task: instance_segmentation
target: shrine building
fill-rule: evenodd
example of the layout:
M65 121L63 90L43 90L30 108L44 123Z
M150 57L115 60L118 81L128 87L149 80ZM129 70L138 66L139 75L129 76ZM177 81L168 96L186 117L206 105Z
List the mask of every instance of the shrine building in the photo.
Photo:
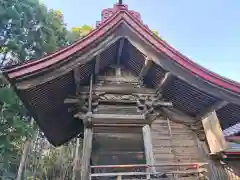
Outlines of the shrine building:
M51 144L59 146L78 136L83 139L81 167L81 180L94 179L161 179L192 180L199 179L222 180L240 180L240 84L220 76L195 63L172 47L165 41L153 33L147 25L143 22L139 13L130 9L120 1L111 8L102 10L102 19L98 22L95 29L72 44L42 58L6 68L3 73L13 87L15 91Z

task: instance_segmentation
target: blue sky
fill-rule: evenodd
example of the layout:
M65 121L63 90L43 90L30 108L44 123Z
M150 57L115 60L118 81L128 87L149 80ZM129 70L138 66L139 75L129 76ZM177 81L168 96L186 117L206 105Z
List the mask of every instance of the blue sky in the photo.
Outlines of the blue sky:
M143 20L152 30L157 30L162 38L182 53L201 65L221 75L240 82L240 57L238 53L240 53L240 0L203 0L199 1L193 0L123 0L124 3L128 5L130 9L140 12ZM80 26L84 24L95 26L96 21L100 20L101 12L102 9L112 7L117 0L40 0L43 2L50 8L61 10L64 15L65 21L70 29L73 26Z

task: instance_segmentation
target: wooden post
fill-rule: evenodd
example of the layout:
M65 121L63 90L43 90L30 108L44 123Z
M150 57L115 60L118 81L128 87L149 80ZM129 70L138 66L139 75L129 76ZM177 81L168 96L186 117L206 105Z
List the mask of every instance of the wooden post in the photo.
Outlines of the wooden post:
M217 115L215 111L211 112L213 113L209 113L209 115L205 118L202 121L204 129L208 143L210 150L211 154L215 154L222 151L226 148L226 142L224 137L223 134L219 121Z
M142 129L143 133L144 146L145 150L146 161L147 165L151 165L151 167L149 167L148 166L147 171L152 173L156 173L156 168L152 165L154 165L154 158L152 144L151 130L149 125L145 125Z
M93 132L92 128L88 128L85 123L84 135L84 139L82 153L81 170L81 180L88 180L89 178L90 168L90 164L92 148L92 144ZM91 113L92 109L92 95L93 77L93 73L90 78L90 82L88 107L88 113ZM89 118L92 118L87 116L86 119L87 117L86 121L89 121Z
M90 81L89 95L88 104L88 112L91 112L92 110L92 97L93 83L93 74L91 74Z
M81 180L87 180L89 179L90 167L90 161L92 149L92 143L93 133L92 129L88 128L85 128L84 133L84 139L82 153L81 170Z

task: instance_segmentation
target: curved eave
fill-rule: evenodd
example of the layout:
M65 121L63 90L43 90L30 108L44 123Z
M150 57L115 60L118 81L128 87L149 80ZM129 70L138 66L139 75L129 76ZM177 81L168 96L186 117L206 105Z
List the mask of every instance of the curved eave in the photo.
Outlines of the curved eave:
M133 18L130 14L127 9L123 9L118 11L108 19L104 22L97 28L91 32L85 37L77 41L73 44L50 55L38 60L31 62L6 70L5 73L10 79L16 79L23 76L32 74L44 69L48 68L53 65L62 61L73 55L77 52L88 46L93 43L97 39L103 36L115 26L119 21L123 20L127 23L137 31L141 37L150 42L155 49L163 53L176 62L184 68L190 71L199 77L211 83L212 84L228 90L238 94L240 93L240 84L222 77L200 66L189 59L180 53L164 41L157 37L143 24L139 21Z

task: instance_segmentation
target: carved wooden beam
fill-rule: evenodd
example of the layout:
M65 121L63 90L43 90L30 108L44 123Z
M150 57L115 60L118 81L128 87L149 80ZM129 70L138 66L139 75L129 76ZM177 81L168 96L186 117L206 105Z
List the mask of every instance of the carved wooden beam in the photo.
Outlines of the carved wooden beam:
M127 78L122 76L118 77L114 76L99 76L96 78L100 81L115 82L120 82L127 83L125 82L130 83L135 83L135 84L139 82L138 79L139 78L133 77L127 77Z
M220 100L216 102L211 105L205 109L196 116L197 117L195 118L200 120L208 116L208 114L213 113L211 112L216 111L222 108L228 104L229 104L229 102L221 100Z
M154 62L147 57L145 61L145 63L139 75L139 79L140 79L144 78L151 67L153 63Z
M94 72L95 75L99 73L100 67L100 60L101 58L99 53L96 57L95 63L95 67Z
M93 86L93 91L96 92L112 93L115 94L131 94L135 93L142 94L155 94L155 91L149 88L137 88L134 86L128 86L115 84L113 87L113 85L97 86ZM89 92L89 87L81 87L81 92Z
M120 38L120 42L117 55L117 67L121 66L120 65L121 58L124 45L125 41L126 40L122 38L121 40Z
M163 77L162 79L156 90L157 93L158 91L158 93L162 91L165 87L167 87L168 84L170 84L174 77L172 73L169 72L165 73L164 79Z

